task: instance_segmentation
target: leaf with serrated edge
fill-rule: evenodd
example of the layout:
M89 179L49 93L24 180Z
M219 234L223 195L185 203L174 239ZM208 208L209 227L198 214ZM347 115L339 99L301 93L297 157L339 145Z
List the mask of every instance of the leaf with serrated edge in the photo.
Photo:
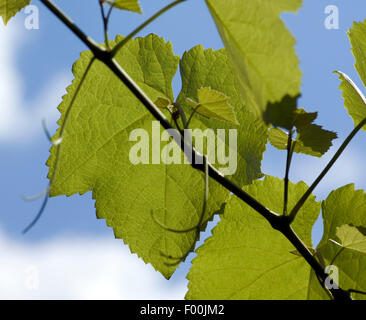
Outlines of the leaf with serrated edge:
M340 89L342 91L342 95L344 99L344 104L350 115L354 121L356 127L366 116L366 101L365 97L361 91L354 82L350 79L348 75L340 71L336 71L335 73L338 74L341 80ZM365 125L362 129L366 131Z
M364 86L366 86L366 44L365 40L366 36L366 20L360 23L354 22L353 27L349 31L349 36L352 47L352 51L356 61L355 67L363 82Z
M313 124L312 124L302 127L297 130L298 133L296 139L296 143L294 151L298 153L302 153L315 156L320 157L327 152L332 145L332 141L337 138L337 134L331 131L325 130L320 126Z
M116 0L114 1L107 1L108 3L112 5L116 8L124 10L132 11L138 13L142 13L142 11L138 0Z
M356 227L348 225L342 225L341 227L337 227L336 230L336 234L339 239L340 239L342 247L346 248L344 249L352 250L360 254L366 255L366 236Z
M287 148L288 138L288 134L281 129L277 128L271 128L269 131L269 140L272 146L278 149L279 150L286 150Z
M306 126L298 128L298 134L295 140L296 142L294 152L299 153L320 157L327 152L332 145L332 140L336 139L337 135L333 132L326 130L321 127L314 124L311 124ZM287 150L288 134L282 130L277 128L272 128L269 132L269 140L272 146L273 146L280 150Z
M294 97L298 96L300 92L301 76L298 59L295 53L295 41L283 22L280 18L280 13L288 11L294 12L302 5L302 0L281 0L271 1L253 0L249 1L237 0L206 0L207 5L216 24L218 30L240 79L241 91L246 107L251 109L256 115L261 116L269 102L274 103L279 102L287 95Z
M270 124L276 127L281 127L289 130L293 128L296 114L298 97L291 97L287 95L278 103L269 103L263 115L263 119L266 124Z
M128 140L133 129L145 129L150 137L149 148L150 163L152 148L157 146L151 142L153 117L135 97L103 63L95 61L88 74L71 111L62 141L59 165L51 191L51 196L81 194L91 191L94 199L98 218L106 219L107 225L113 227L115 236L122 239L130 248L133 253L137 253L146 263L150 263L168 279L177 267L166 264L174 262L161 257L161 251L164 255L180 257L188 251L195 239L195 231L184 234L173 233L165 230L152 219L151 210L155 213L157 219L169 227L175 229L185 229L196 225L200 219L203 204L204 180L203 174L192 168L189 164L142 164L132 165L129 156L130 150L138 142ZM173 54L171 43L167 43L155 35L150 35L145 38L132 39L118 52L116 59L127 72L154 102L159 96L174 101L171 83L178 66L179 58ZM75 78L64 97L59 109L62 115L58 125L63 123L66 110L92 56L89 51L83 53L73 67ZM210 193L205 220L221 207L230 194L214 181L210 181ZM56 148L52 147L50 157L47 164L50 168L49 177L53 174ZM159 152L170 142L161 142ZM116 42L120 41L122 37L117 37Z
M0 7L0 15L3 19L5 25L7 24L10 19L18 13L21 9L30 4L31 0L1 0Z
M366 216L363 208L366 208L366 195L363 190L355 190L354 185L349 184L330 193L326 200L322 202L322 212L324 224L324 231L323 236L318 246L318 249L328 264L335 258L333 263L339 270L339 285L343 290L354 289L366 292L366 278L365 274L366 266L366 256L353 250L343 250L339 253L341 247L330 240L338 239L338 235L344 236L341 231L345 224L364 228L366 227ZM353 294L354 299L365 299L366 297L360 294ZM314 285L317 285L317 280L314 278ZM312 293L317 293L317 290L313 290ZM314 298L311 294L310 298Z
M272 228L265 219L238 198L232 197L226 205L224 214L220 216L221 220L213 230L212 235L197 251L197 257L193 259L193 264L188 276L189 281L187 299L294 299L306 299L310 278L310 268L302 257L296 256L290 252L295 249L288 240L280 233ZM283 179L266 176L264 181L256 181L251 185L247 186L243 189L256 199L275 212L281 212L283 208ZM312 247L311 236L311 230L320 212L320 203L315 201L315 197L311 196L299 212L293 224L294 229L307 246ZM308 188L305 183L300 182L296 184L289 183L289 207L294 206L298 199Z
M162 109L166 108L171 105L172 105L172 103L169 99L162 97L158 97L155 102L155 105L160 108Z
M279 103L269 104L263 115L263 119L267 124L271 124L275 127L280 127L289 130L293 129L294 127L299 128L303 127L312 123L317 117L317 112L313 113L306 112L303 108L297 109L297 103L298 97L293 98L286 95L283 100Z
M187 101L188 98L194 101L199 101L197 94L200 88L209 87L214 90L218 91L230 98L229 103L233 107L235 114L240 126L221 120L206 117L196 114L191 121L190 128L199 128L203 130L210 128L226 129L226 132L231 129L237 130L237 168L236 172L232 177L234 181L241 185L249 184L254 180L262 177L261 168L261 162L267 141L268 134L268 130L261 120L259 120L243 105L243 101L241 97L238 80L233 71L232 66L225 49L214 51L210 49L205 50L199 45L184 53L180 65L180 69L182 80L182 89L176 101L184 108L188 116L194 110ZM230 143L225 144L230 147ZM233 153L235 151L231 145Z
M197 113L210 118L214 118L231 122L235 124L238 124L234 111L232 107L229 103L229 97L228 97L216 90L209 88L202 88L198 90L197 96L198 98L198 103L193 103L192 106L196 111ZM193 100L187 99L190 104Z
M311 124L314 122L318 115L318 113L316 112L312 113L310 112L306 112L304 109L300 108L301 109L296 109L294 119L294 123L293 123L296 128L301 128Z

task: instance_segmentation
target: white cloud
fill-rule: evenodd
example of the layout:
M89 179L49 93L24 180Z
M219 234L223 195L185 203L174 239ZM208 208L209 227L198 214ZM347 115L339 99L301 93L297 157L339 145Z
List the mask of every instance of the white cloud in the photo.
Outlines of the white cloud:
M350 147L346 149L318 186L315 192L321 199L325 199L329 193L331 191L350 183L355 183L357 189L362 189L366 187L366 173L364 169L364 155L362 150L351 145ZM340 145L339 141L333 149L320 159L308 157L303 157L298 161L293 163L299 170L293 170L292 180L296 181L303 180L309 185L313 182L329 162Z
M17 70L16 61L16 56L21 51L21 46L26 40L25 35L27 31L16 23L10 23L6 28L0 18L0 143L28 142L38 134L42 132L41 125L41 120L44 118L51 122L55 122L59 114L56 107L60 102L66 87L71 81L70 77L65 74L60 74L50 79L45 89L41 92L35 95L35 99L29 101L24 98L24 91L21 73Z
M185 281L170 283L166 280L149 265L145 265L143 261L130 253L128 248L115 239L94 238L80 238L70 237L66 239L53 240L48 243L30 245L18 243L11 239L6 238L0 231L0 299L136 299L144 299L148 300L163 299L183 299L187 289Z

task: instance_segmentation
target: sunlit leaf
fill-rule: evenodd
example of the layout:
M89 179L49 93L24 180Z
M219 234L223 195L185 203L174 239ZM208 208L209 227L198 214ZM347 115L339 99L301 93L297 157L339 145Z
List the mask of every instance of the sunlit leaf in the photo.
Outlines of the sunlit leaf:
M193 100L187 99L191 106L195 109L197 113L205 116L209 118L214 118L231 122L235 124L238 124L233 108L229 102L229 97L226 96L218 91L214 90L210 88L200 88L197 94L198 102L194 102Z
M322 212L324 224L324 234L318 246L318 249L328 264L335 265L339 271L339 285L343 290L354 289L366 292L366 279L365 275L366 265L366 256L363 251L364 245L362 241L357 243L361 238L360 229L366 225L366 217L364 209L366 206L366 195L363 190L355 190L354 185L349 184L330 193L326 200L322 202ZM342 244L346 247L355 245L358 250L345 250L330 240L335 240L339 238ZM353 294L355 299L365 299L366 296L361 294ZM320 291L313 290L313 294ZM361 226L356 228L349 226ZM313 279L315 285L317 280Z
M238 198L233 197L227 204L223 215L220 215L221 220L213 230L212 235L197 251L197 257L193 260L193 264L188 276L189 281L187 299L224 299L306 299L308 295L310 276L310 268L302 257L297 256L291 253L294 249L290 242L280 233L272 228L268 222L256 212ZM273 211L281 212L283 208L283 181L278 178L266 176L264 181L257 181L243 189ZM311 196L300 211L293 224L293 228L308 246L312 248L311 231L320 211L320 203L315 201L315 197ZM301 182L296 184L289 183L289 207L294 206L297 200L308 188L305 183Z
M348 225L342 225L341 227L337 227L336 232L337 237L340 239L342 247L343 247L348 250L352 250L360 254L365 255L366 255L366 237L364 233L365 233L366 229L364 227L363 229L363 233L359 230L360 228Z
M327 152L332 145L332 140L336 139L337 135L333 132L326 130L319 126L314 124L310 124L299 128L297 131L297 135L295 140L296 142L294 149L294 152L299 153L320 157ZM269 140L271 144L275 147L280 150L286 150L288 141L288 134L282 130L277 128L272 128L269 133Z
M362 92L350 78L343 72L337 71L336 73L338 74L341 80L340 89L342 91L342 95L344 99L344 104L348 111L348 112L354 121L356 127L366 116L366 100ZM366 130L365 125L362 130Z
M17 14L21 9L30 4L31 0L1 0L0 5L0 15L3 19L5 26L11 18Z
M184 256L191 248L196 238L196 231L180 234L165 230L152 219L151 212L155 215L156 219L173 229L185 229L196 225L200 219L203 205L204 179L203 174L194 169L188 164L165 164L162 159L166 160L169 154L161 155L163 148L170 143L178 149L178 159L182 159L182 153L174 141L160 141L162 129L153 117L135 97L103 63L95 61L80 91L70 115L62 141L59 165L51 191L51 196L81 194L91 191L95 202L97 217L105 219L108 226L113 227L114 235L128 244L132 252L138 254L146 263L150 263L168 279L177 267L170 265L178 260L172 261L160 255L179 257ZM118 53L116 59L153 101L161 97L174 102L172 80L178 67L179 57L174 55L171 44L153 34L143 38L132 39ZM75 78L60 106L61 117L57 124L63 124L66 110L92 56L90 52L84 52L72 68ZM204 221L208 220L225 202L230 194L215 182L210 180L210 194ZM147 141L147 160L149 164L133 164L130 153L137 142L142 143L143 136L132 142L129 138L134 129L145 130ZM56 148L52 146L51 155L47 163L50 168L49 178L55 167ZM160 164L151 164L154 160L153 150ZM117 43L122 38L117 37Z
M302 0L280 0L272 1L252 0L248 1L238 0L205 0L235 68L240 80L240 90L246 107L251 109L256 115L261 116L266 109L268 103L280 103L286 95L295 98L300 94L301 72L299 66L299 61L295 53L295 40L285 26L279 15L287 11L295 12L302 4Z
M168 107L168 106L172 105L172 103L169 99L161 97L158 97L155 102L155 105L158 107L163 109Z
M268 134L268 130L261 120L259 120L243 105L243 101L240 94L240 86L229 59L226 53L225 49L214 51L211 49L204 50L200 44L187 52L183 55L180 65L180 69L182 81L182 89L177 99L177 101L184 109L188 116L194 110L187 100L187 98L197 102L199 99L198 95L199 89L209 87L229 97L229 103L233 108L237 121L241 124L239 126L229 122L212 118L208 118L196 113L191 122L190 127L204 130L208 128L220 129L233 130L237 131L237 151L229 145L227 133L225 139L225 144L228 145L232 152L237 154L237 168L231 178L240 185L250 184L253 180L262 177L261 164L267 141ZM224 141L224 139L219 137L220 141Z
M115 0L113 1L106 1L110 4L119 9L131 11L139 13L142 13L142 11L138 0Z

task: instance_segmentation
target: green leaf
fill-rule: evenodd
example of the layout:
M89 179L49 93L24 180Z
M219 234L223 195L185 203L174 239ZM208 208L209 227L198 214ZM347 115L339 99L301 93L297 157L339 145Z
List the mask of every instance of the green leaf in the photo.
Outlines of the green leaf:
M237 151L231 147L232 152L237 154L237 168L236 173L232 176L234 181L241 185L249 184L254 180L262 177L261 168L261 163L268 136L268 130L261 120L259 120L243 105L243 101L240 94L240 86L225 49L214 51L210 49L205 50L199 45L184 53L180 65L180 69L182 81L182 89L176 101L184 108L187 115L191 114L194 110L187 101L187 98L197 101L199 101L198 93L199 89L209 87L214 90L220 92L229 98L228 102L232 107L240 126L235 125L226 121L206 117L196 114L191 121L190 128L199 128L203 130L208 128L232 130L236 130L237 134ZM226 136L226 146L230 146L227 141ZM220 141L224 140L219 137Z
M287 11L295 12L302 4L302 0L280 0L274 1L252 0L248 1L238 0L205 0L216 25L240 80L240 90L246 107L251 109L256 115L261 116L265 111L268 103L280 103L286 95L295 98L300 94L301 73L299 66L299 61L295 53L295 40L285 26L280 17L281 13Z
M273 146L279 150L287 150L288 136L288 134L281 129L275 128L271 128L269 132L269 140L272 146Z
M156 149L160 159L160 152L168 145L178 149L178 157L183 158L180 149L174 141L162 141L160 145L152 138L153 132L159 140L162 129L145 108L135 97L103 63L95 60L79 93L69 117L60 148L60 158L50 196L81 194L91 191L95 204L97 217L105 219L108 226L112 227L116 238L121 238L130 248L133 253L137 253L146 263L150 263L168 279L178 266L167 265L175 262L160 255L179 257L185 255L190 249L196 238L196 231L180 234L165 230L154 221L151 215L151 210L159 221L173 229L186 229L196 225L200 219L203 203L204 175L187 164L143 164L133 164L130 159L130 150L143 140L143 136L136 138L138 142L128 139L134 129L146 129L149 163L152 163L152 150ZM171 44L153 34L143 38L130 40L116 55L116 59L127 72L154 102L160 97L175 101L171 84L178 66L179 58L174 55ZM61 115L58 125L62 125L68 107L83 74L92 56L90 51L83 53L73 67L75 78L59 107ZM228 192L215 182L210 180L210 195L204 220L210 219L214 212L218 211L229 196ZM49 177L53 174L55 166L56 148L52 146L50 158L47 163L50 168ZM117 37L116 42L120 41L122 37ZM207 225L203 224L201 230Z
M331 263L339 268L339 285L343 290L354 289L362 291L366 291L366 278L365 274L366 266L366 257L364 253L357 252L356 250L344 250L330 240L340 238L346 245L350 245L349 239L360 236L354 230L345 225L357 226L359 230L366 227L366 216L364 210L366 206L366 195L363 190L355 190L354 185L349 184L330 193L326 200L322 202L322 212L324 224L324 233L321 241L318 246L318 249L329 265ZM354 298L359 299L365 299L366 297L360 294L354 294Z
M267 124L271 124L275 127L281 127L289 130L293 128L295 120L297 107L297 101L298 97L291 97L287 95L278 103L269 103L263 115L263 119Z
M212 235L197 251L197 256L193 261L193 265L188 275L189 281L187 299L280 299L307 299L310 279L310 268L302 257L297 256L291 253L294 249L290 242L280 233L272 228L268 222L255 211L236 197L232 197L226 205L224 214L220 216L221 220L213 230ZM266 176L264 181L257 181L243 189L274 212L283 212L283 181L278 178ZM311 196L299 213L293 224L294 229L308 247L312 247L311 236L311 231L320 211L320 203L315 201L315 197ZM295 184L289 183L289 207L294 206L298 199L309 188L302 182Z
M172 105L172 103L169 99L162 97L158 97L156 101L155 100L155 105L160 108L162 109L166 108L171 105Z
M301 127L297 130L296 143L294 148L294 152L299 153L320 157L327 152L332 145L332 140L336 139L337 135L333 132L323 129L319 126L314 124L310 124L305 126ZM269 133L269 140L272 145L273 146L280 150L287 150L288 134L282 130L277 128L272 128Z
M299 251L295 249L296 250L291 250L290 253L291 253L298 256L302 257L301 253ZM307 247L307 249L312 253L310 254L314 255L316 254L316 250L315 249L311 247Z
M199 89L197 95L198 99L197 103L193 101L188 98L188 103L190 103L197 113L209 118L214 118L223 120L231 122L235 124L239 124L236 118L235 113L232 107L229 102L229 97L228 97L221 93L208 87Z
M5 25L7 24L10 19L18 13L21 9L30 4L31 0L1 0L0 7L0 15L3 19Z
M297 109L297 101L299 97L292 98L286 95L283 100L279 103L269 104L263 115L263 119L267 124L271 124L275 127L281 127L291 131L294 127L299 128L306 126L312 123L317 117L317 112L313 113L306 112L303 108Z
M313 124L312 124L299 128L297 131L296 143L294 151L298 153L302 153L314 156L320 157L327 152L332 145L332 140L337 139L337 134L331 131L325 130L320 126Z
M142 11L138 0L116 0L112 1L107 1L107 3L108 3L119 9L131 11L139 13L142 13Z
M300 108L301 109L296 109L294 118L293 123L294 126L299 129L300 128L304 127L313 123L317 117L318 113L317 112L313 113L306 112L304 109Z
M340 89L342 91L342 95L344 99L344 104L347 109L349 114L354 121L356 127L366 116L366 100L362 92L352 80L344 73L340 71L336 72L341 80ZM365 125L362 130L366 130Z
M349 225L342 225L341 227L337 227L336 230L336 234L339 239L340 239L342 247L349 250L352 250L360 254L365 255L366 255L366 236L364 235L365 231L365 229L363 234L359 229L359 228Z
M354 22L352 27L349 32L349 36L352 47L352 51L356 61L355 66L362 80L364 85L366 86L366 44L365 40L366 34L366 20L361 23Z

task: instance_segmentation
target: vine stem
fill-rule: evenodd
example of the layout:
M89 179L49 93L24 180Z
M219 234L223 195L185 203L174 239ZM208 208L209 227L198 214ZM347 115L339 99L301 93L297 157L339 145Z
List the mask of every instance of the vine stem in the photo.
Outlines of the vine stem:
M322 267L307 247L296 234L291 227L287 216L280 215L267 208L261 203L247 193L237 185L227 178L210 164L207 162L208 175L222 186L235 195L260 214L269 222L274 229L280 231L293 245L314 270L321 280L323 287L327 277ZM146 108L160 123L166 130L174 128L165 116L159 109L143 91L124 70L113 57L110 52L99 46L87 36L59 9L49 0L39 0L48 8L88 47L90 48L96 58L102 62L113 72ZM187 150L189 154L193 156L191 165L193 168L204 172L205 168L203 156L198 152L179 135L172 134L172 137L185 153ZM350 300L351 298L349 293L341 289L330 289L333 298L338 300Z
M335 154L324 169L300 199L296 204L289 214L290 222L294 221L295 218L298 212L304 204L313 191L321 181L335 163L348 145L354 137L362 128L366 123L366 118L364 118L352 131L342 144Z
M283 214L286 215L287 215L288 194L289 178L289 174L291 163L293 153L292 142L293 131L292 128L289 132L288 136L287 147L287 151L286 168L284 182L284 201Z
M105 44L107 49L110 50L109 41L108 30L108 26L110 13L113 8L113 6L110 7L110 10L107 17L105 14L104 5L104 0L99 0L100 9L103 22L104 30Z

